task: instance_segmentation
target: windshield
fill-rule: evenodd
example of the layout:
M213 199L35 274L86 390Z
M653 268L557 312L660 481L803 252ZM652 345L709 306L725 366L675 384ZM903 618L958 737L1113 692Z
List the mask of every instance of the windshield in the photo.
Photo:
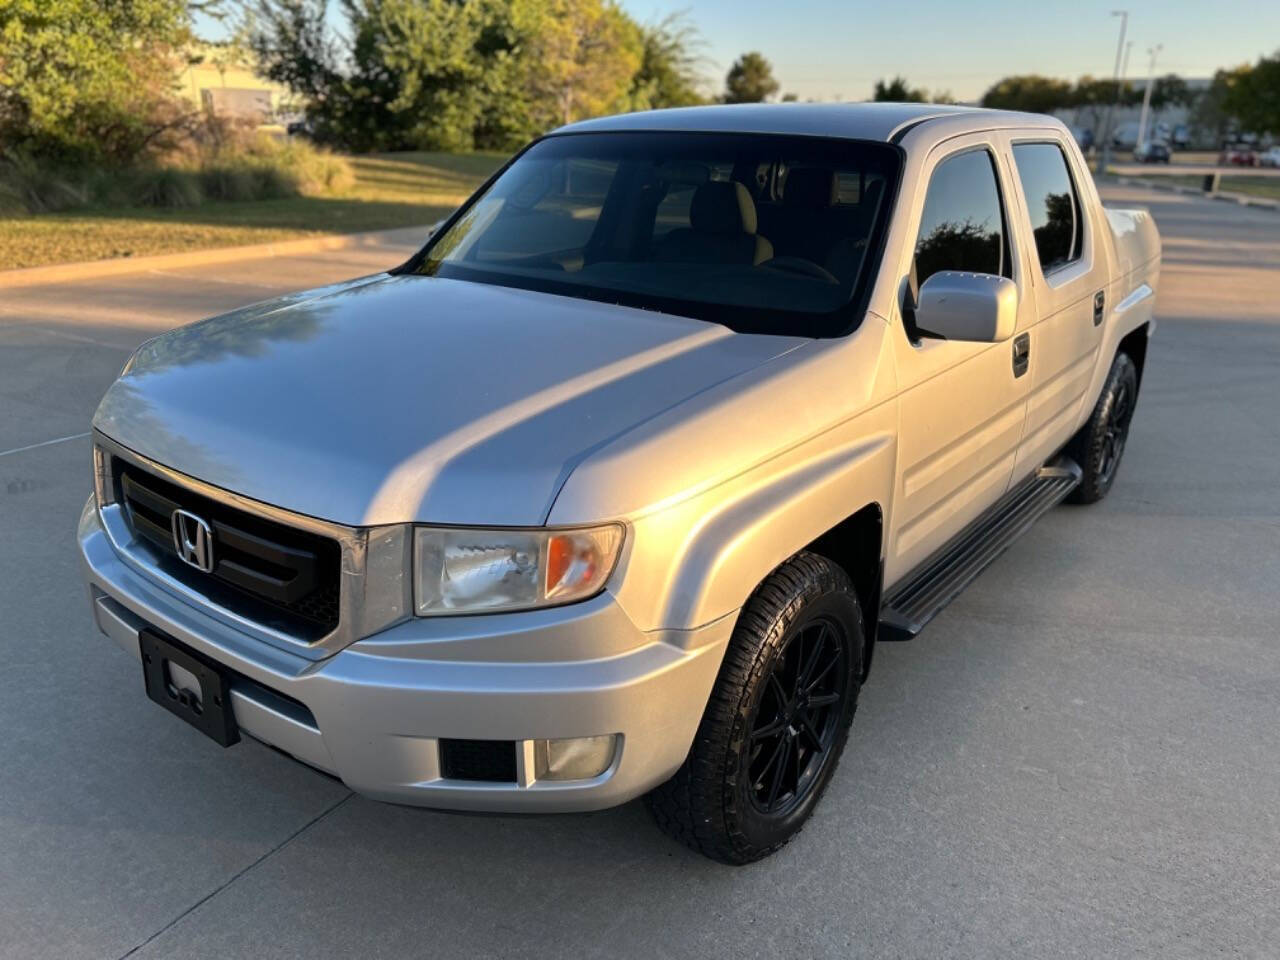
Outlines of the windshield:
M871 142L766 135L638 132L553 135L524 152L408 265L422 274L523 288L666 311L720 323L738 331L815 337L839 335L852 327L876 267L888 208L895 190L900 162L896 148Z

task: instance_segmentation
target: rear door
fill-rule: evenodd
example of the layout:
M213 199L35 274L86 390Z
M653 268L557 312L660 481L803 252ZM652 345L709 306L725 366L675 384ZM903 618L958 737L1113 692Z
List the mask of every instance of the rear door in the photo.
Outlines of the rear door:
M1018 199L1016 233L1026 239L1030 294L1037 309L1030 330L1030 390L1025 427L1014 469L1014 482L1038 468L1070 439L1081 420L1102 337L1108 276L1105 247L1098 243L1100 210L1083 208L1079 184L1086 173L1077 166L1078 155L1053 131L1037 137L1020 131L1010 136L1009 153Z
M1019 330L1011 340L993 343L932 339L915 335L906 312L899 311L894 348L899 384L900 429L896 504L886 557L886 588L921 563L1004 493L1008 486L1023 425L1028 377L1014 358L1014 345L1021 337L1023 318L1020 306ZM994 134L975 134L951 139L934 148L923 168L924 194L913 199L914 279L917 288L938 270L959 270L1003 276L1019 284L1021 301L1032 316L1035 306L1026 302L1024 258L1009 230L1008 172L1001 160L1004 141Z

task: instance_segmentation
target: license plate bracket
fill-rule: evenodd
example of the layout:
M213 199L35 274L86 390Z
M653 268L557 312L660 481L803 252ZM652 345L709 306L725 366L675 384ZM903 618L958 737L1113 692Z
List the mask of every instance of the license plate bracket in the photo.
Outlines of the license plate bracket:
M228 677L216 664L192 650L150 629L144 629L139 632L145 688L149 698L196 728L222 746L228 747L238 742L240 737L232 709ZM198 699L190 691L179 689L171 680L170 663L197 679L200 688Z

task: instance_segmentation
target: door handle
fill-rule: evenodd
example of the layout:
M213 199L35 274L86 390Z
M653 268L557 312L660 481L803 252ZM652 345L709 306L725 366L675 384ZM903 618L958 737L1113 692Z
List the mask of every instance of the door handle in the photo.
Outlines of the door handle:
M1026 373L1029 367L1030 345L1029 333L1023 333L1015 338L1013 342L1013 372L1016 379Z
M1093 309L1093 323L1095 327L1102 323L1104 317L1105 295L1105 291L1098 291L1095 295Z

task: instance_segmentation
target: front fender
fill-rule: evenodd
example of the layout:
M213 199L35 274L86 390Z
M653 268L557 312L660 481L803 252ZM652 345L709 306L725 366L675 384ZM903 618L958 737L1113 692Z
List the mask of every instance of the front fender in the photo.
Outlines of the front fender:
M860 424L840 431L847 434L840 444L809 444L813 451L799 452L771 471L758 471L730 489L721 488L667 515L648 518L635 524L637 556L667 557L658 562L637 563L616 596L635 620L690 630L736 611L778 565L868 503L885 504L892 487L896 445L890 424ZM671 550L651 549L666 540Z
M868 503L879 503L888 519L896 456L897 411L894 369L884 321L871 314L856 332L841 340L817 342L773 360L744 381L723 383L645 424L594 455L571 474L548 519L553 525L622 520L630 528L625 553L609 588L633 622L643 630L690 631L736 612L772 569Z
M886 506L892 488L896 453L896 418L891 404L885 404L760 467L678 505L641 518L632 523L633 541L625 576L615 589L617 600L635 622L653 630L660 624L674 630L692 630L736 611L774 568L869 502Z

